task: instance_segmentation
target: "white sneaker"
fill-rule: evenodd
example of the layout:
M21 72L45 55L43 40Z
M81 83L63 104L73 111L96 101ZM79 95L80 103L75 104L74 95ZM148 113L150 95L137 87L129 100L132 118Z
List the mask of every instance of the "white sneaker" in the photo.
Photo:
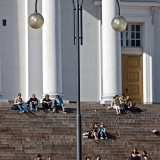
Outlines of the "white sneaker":
M32 111L34 109L31 108L30 110Z
M104 139L102 136L100 139Z
M105 141L106 140L109 138L105 137Z
M19 111L19 113L23 113L23 111Z
M88 139L88 136L84 136L82 137Z
M50 109L47 110L50 111Z
M36 112L38 110L36 107Z

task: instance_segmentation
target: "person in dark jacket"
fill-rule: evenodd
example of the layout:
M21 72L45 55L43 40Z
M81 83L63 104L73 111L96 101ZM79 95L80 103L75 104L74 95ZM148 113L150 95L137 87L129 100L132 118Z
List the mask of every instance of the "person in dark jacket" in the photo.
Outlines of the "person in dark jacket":
M43 97L42 104L42 105L44 108L45 109L51 110L52 102L53 101L49 99L49 95L47 94L46 94L44 99Z
M42 156L43 155L39 154L38 153L37 158L33 159L36 160L42 160Z
M29 104L30 108L31 111L34 107L36 111L37 109L38 111L38 99L37 99L35 94L32 94L32 96L29 101L30 106Z
M131 154L131 160L140 160L141 159L141 155L140 154L137 150L137 148L134 148L133 152Z
M124 105L125 111L130 112L132 112L133 109L132 100L131 100L129 95L127 95L125 101L124 100Z

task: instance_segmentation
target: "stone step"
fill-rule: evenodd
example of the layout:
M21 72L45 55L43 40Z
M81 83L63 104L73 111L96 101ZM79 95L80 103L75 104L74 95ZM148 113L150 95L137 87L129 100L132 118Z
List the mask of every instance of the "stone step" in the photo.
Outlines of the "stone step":
M66 107L68 107L71 112L64 115L60 109L60 113L54 113L42 110L40 103L40 110L37 112L31 112L28 114L19 114L18 111L10 110L10 108L13 103L5 103L0 105L0 159L15 160L20 160L25 159L27 160L35 158L38 153L42 153L45 160L50 153L55 159L59 159L66 160L64 159L76 160L76 104L67 104ZM82 146L83 160L87 156L91 156L93 160L97 154L101 155L102 159L118 160L125 160L130 158L131 152L136 145L141 153L143 149L147 150L153 159L159 158L160 144L158 137L152 134L152 129L159 129L160 115L160 105L136 105L147 111L140 114L130 114L116 115L114 110L106 110L107 107L96 103L81 103L82 129L82 133L91 129L94 122L100 123L102 121L106 124L108 133L111 133L111 137L107 141L101 140L97 142L93 139L82 139Z

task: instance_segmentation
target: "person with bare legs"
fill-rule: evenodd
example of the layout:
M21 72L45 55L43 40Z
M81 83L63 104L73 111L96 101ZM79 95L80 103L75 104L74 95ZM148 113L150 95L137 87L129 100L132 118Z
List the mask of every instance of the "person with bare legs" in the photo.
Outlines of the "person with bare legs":
M115 110L116 108L116 112L117 114L121 114L120 111L120 102L118 94L117 96L116 94L114 98L113 96L113 99L111 103L111 105Z

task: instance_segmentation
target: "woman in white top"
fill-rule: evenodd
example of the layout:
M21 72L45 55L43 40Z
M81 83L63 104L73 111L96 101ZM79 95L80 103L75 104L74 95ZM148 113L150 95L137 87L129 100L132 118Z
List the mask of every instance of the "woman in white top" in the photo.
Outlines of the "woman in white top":
M116 94L114 98L113 96L113 99L111 103L111 106L115 109L116 109L117 114L121 114L120 111L120 102L118 94L117 96Z
M144 150L142 153L142 159L140 160L151 160L151 159L148 153Z

